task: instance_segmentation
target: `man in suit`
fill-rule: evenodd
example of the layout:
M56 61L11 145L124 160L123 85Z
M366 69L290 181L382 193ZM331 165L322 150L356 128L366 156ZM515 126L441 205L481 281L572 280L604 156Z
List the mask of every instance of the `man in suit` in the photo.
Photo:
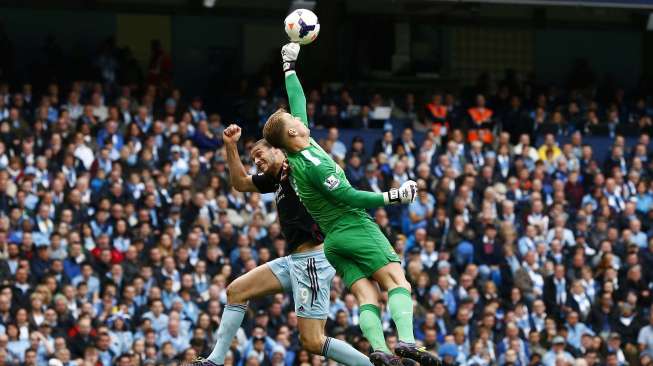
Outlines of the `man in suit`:
M617 316L612 294L608 293L603 293L600 298L594 305L588 317L587 323L591 326L595 333L606 334L610 332L612 328L612 319Z
M376 141L374 147L373 152L373 156L377 156L379 153L383 153L387 155L387 156L391 156L394 152L394 146L393 141L394 137L392 131L385 131L382 138Z
M500 283L500 271L499 266L502 260L503 252L503 247L498 238L497 237L497 230L495 226L489 223L485 228L484 235L477 241L475 251L479 265L480 274L486 278L490 278L497 283Z
M611 176L614 168L619 168L624 175L627 174L628 168L626 161L623 155L623 151L622 147L618 146L613 146L611 154L609 158L605 160L603 168L604 174Z
M563 310L566 306L568 295L569 297L567 280L565 277L565 268L564 264L556 264L554 270L554 274L545 279L544 290L544 296L543 296L548 313L557 318L562 319Z
M443 300L438 300L434 305L435 323L435 327L437 331L438 336L443 336L450 333L453 328L453 324L450 318L445 304Z

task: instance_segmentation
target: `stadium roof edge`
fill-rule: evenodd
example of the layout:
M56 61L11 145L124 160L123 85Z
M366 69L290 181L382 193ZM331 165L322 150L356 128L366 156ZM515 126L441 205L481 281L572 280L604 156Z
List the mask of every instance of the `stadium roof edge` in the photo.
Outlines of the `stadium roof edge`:
M586 7L624 8L631 9L648 9L653 10L653 1L649 0L433 0L431 1L444 2L469 3L486 3L503 4L526 5L557 6Z

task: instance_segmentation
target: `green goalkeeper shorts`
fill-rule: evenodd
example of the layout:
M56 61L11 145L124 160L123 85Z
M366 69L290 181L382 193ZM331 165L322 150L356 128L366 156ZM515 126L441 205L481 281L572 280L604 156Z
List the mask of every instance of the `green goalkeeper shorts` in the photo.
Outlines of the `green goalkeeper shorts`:
M355 221L347 218L342 219L333 230L328 233L324 242L324 251L327 259L342 278L348 288L359 279L371 277L373 273L392 262L400 262L400 258L374 221L369 217L362 220L358 217Z

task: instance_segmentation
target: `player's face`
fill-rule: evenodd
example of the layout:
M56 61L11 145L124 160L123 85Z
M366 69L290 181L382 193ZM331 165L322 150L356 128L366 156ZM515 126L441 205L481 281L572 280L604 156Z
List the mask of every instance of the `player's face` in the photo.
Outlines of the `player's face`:
M273 149L260 145L256 145L253 149L251 153L258 171L264 173L268 174L272 165L274 165L275 159Z

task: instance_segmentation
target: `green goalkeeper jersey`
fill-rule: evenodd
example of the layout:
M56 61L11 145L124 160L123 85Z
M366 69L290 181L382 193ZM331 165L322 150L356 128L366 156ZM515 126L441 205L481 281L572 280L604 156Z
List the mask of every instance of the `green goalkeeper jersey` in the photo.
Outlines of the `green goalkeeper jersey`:
M365 191L359 191L353 188L348 181L343 171L329 155L311 138L309 146L298 152L288 153L288 160L291 170L291 181L302 202L327 236L340 222L352 223L352 220L359 222L370 217L364 209L382 206L385 204L383 194ZM285 79L290 104L291 114L307 125L306 102L301 85L295 73L291 72Z

